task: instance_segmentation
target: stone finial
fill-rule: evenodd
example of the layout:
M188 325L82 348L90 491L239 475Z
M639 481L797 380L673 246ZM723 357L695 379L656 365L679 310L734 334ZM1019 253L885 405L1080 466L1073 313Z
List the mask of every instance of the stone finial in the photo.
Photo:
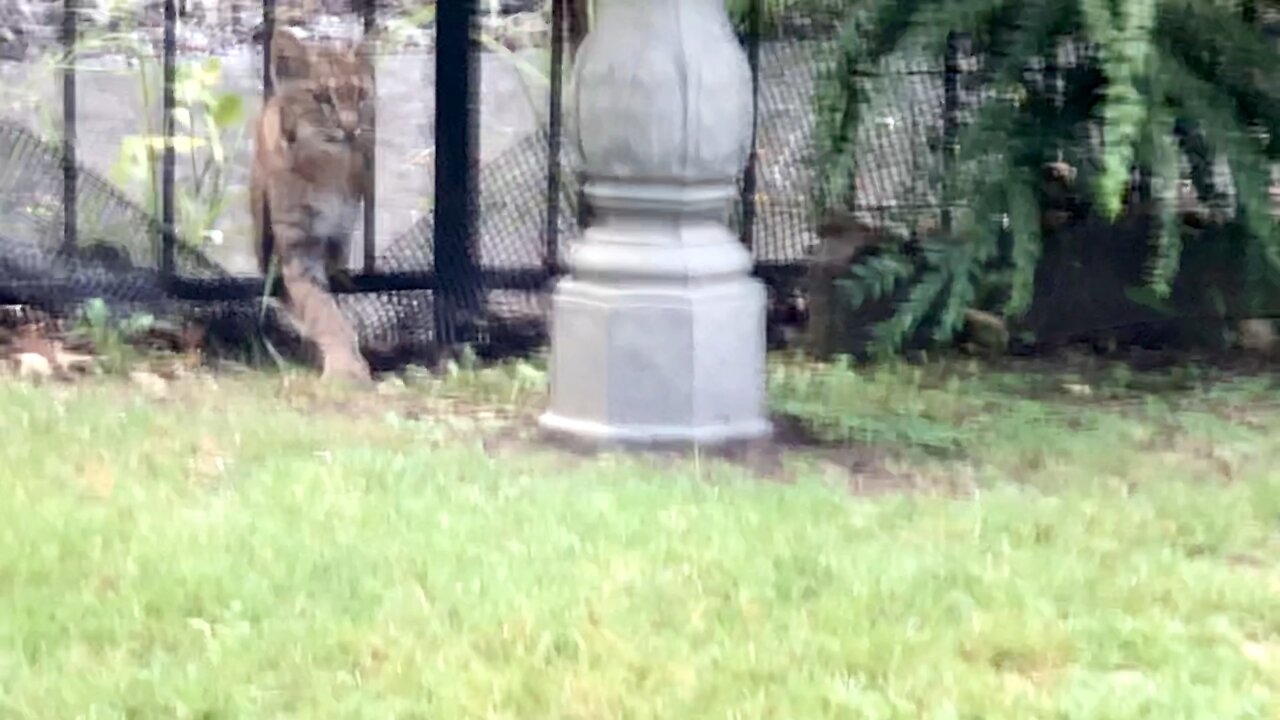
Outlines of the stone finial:
M752 135L753 102L750 67L729 23L722 0L608 0L597 27L583 43L574 72L574 124L586 174L602 178L660 178L689 182L734 180L747 161Z
M552 301L551 406L540 422L547 430L581 440L628 443L718 443L753 438L770 432L764 411L765 295L763 286L749 275L753 259L725 224L751 144L753 100L749 65L729 25L722 0L604 0L597 26L581 45L574 71L573 126L586 180L585 195L593 210L593 223L568 253L569 276L559 282Z

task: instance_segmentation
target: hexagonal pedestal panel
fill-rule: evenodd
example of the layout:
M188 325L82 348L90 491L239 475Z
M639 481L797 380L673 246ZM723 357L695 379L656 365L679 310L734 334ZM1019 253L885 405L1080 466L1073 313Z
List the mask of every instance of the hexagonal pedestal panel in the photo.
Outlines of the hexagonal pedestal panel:
M587 441L632 444L715 444L766 436L771 428L764 415L765 291L755 278L743 277L701 285L626 284L613 287L566 277L555 290L552 319L551 404L541 423L545 430Z

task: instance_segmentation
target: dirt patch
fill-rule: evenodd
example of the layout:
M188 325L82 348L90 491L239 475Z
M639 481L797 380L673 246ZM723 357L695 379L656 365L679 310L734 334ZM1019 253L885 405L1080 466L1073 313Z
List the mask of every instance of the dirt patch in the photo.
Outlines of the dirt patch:
M796 418L779 415L773 417L774 431L769 437L715 447L657 446L627 449L662 470L693 462L718 462L734 466L763 481L789 484L796 481L798 469L806 468L848 488L850 492L860 496L875 496L922 490L919 477L893 469L890 452L870 446L829 442L814 435ZM580 443L550 437L539 430L531 413L483 437L485 449L492 457L500 458L536 452L556 456L569 468L579 466L601 455L621 451L621 446Z

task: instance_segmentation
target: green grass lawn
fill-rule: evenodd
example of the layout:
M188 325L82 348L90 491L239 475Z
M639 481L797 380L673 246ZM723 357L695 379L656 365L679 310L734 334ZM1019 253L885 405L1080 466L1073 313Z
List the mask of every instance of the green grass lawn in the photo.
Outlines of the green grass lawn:
M445 381L420 377L353 402L298 375L183 379L156 398L121 380L91 380L72 386L0 382L5 434L0 460L0 718L779 718L1081 718L1280 718L1280 397L1265 378L1219 378L1204 372L1076 377L949 366L825 370L778 362L770 379L776 409L803 417L821 443L788 451L768 478L749 464L710 456L584 457L550 450L518 435L542 400L542 375L526 365L463 373ZM859 494L868 473L896 491Z

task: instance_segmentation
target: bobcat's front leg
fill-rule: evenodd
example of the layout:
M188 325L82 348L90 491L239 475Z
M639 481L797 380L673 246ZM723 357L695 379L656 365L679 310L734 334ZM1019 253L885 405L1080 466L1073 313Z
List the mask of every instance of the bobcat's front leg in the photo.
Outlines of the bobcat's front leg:
M323 378L328 379L348 379L363 384L371 381L370 368L360 352L357 336L343 315L328 287L326 252L322 242L308 238L296 229L277 224L275 228L276 243L280 250L281 274L291 310L297 318L306 338L317 345L323 359Z

